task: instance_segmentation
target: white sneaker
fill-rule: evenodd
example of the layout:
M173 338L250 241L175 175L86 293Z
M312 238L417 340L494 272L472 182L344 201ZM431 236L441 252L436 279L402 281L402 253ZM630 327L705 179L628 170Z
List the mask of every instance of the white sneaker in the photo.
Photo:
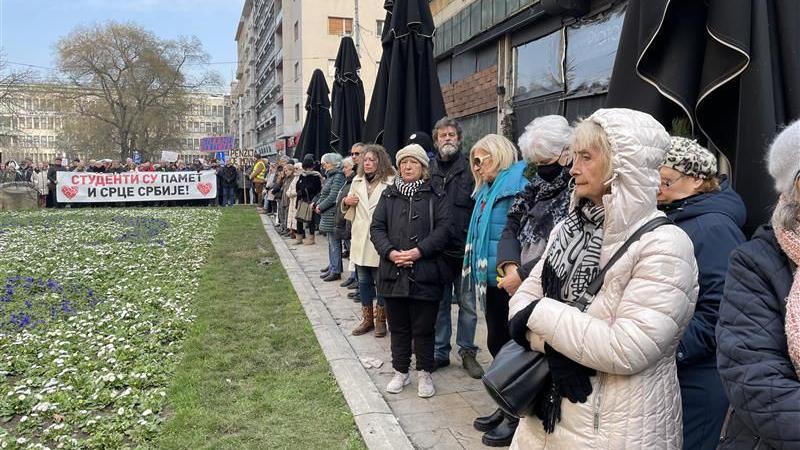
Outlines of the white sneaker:
M435 395L435 390L430 372L424 371L418 371L418 396L422 398L427 398L431 397Z
M395 370L395 373L391 381L387 384L386 391L389 393L396 394L402 392L405 386L410 384L410 376L407 372L405 374Z

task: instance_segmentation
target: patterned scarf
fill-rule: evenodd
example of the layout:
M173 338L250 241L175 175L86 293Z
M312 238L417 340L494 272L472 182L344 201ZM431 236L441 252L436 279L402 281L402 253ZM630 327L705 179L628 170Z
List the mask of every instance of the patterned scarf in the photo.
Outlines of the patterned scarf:
M793 283L786 301L785 331L790 358L795 368L796 372L800 378L800 271L795 271ZM781 248L794 263L796 265L800 265L800 233L795 230L787 230L775 220L775 216L773 216L773 226L777 240ZM782 197L778 206L779 209L785 205L785 199Z
M395 186L401 194L411 199L425 181L422 179L408 183L404 182L399 176L395 178Z
M509 210L509 214L518 214L522 216L520 229L517 237L522 247L531 247L546 243L554 226L568 215L570 190L568 185L571 178L569 174L569 168L565 167L559 175L552 182L548 182L537 175L527 186L524 191L517 194L514 202Z
M585 200L568 215L547 255L542 274L542 286L546 297L550 298L572 305L586 289L591 281L600 272L600 261L605 213L603 205L596 206Z

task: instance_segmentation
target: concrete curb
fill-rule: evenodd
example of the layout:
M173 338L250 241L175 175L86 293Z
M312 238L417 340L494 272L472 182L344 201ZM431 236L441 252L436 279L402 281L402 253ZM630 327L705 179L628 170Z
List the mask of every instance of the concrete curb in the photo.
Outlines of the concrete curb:
M279 256L309 320L319 343L341 390L352 412L363 439L369 449L410 449L414 448L388 404L360 362L355 351L344 335L313 285L301 268L298 262L283 239L277 234L271 221L267 216L261 214L261 220L265 230Z

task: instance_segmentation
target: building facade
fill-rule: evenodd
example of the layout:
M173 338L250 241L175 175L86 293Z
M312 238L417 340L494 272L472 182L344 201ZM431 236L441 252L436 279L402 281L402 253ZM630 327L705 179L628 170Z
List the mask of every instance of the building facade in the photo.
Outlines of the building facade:
M26 157L32 158L35 162L50 161L57 155L72 158L85 156L79 152L74 154L67 151L61 140L61 132L66 121L78 116L73 101L63 99L51 85L27 85L21 87L0 112L0 150L3 160L20 160ZM177 148L163 149L178 151L185 160L208 158L208 154L200 151L199 138L231 134L230 108L230 96L213 93L192 93L190 97L190 108L183 121L182 134L179 138ZM109 158L114 158L113 143L109 143Z
M298 140L305 118L306 90L315 69L322 70L331 89L334 76L334 65L341 37L352 36L356 42L362 66L360 73L368 101L374 84L382 51L380 40L385 14L383 2L352 0L246 0L244 5L236 35L238 52L237 79L232 85L233 120L238 130L239 145L243 149L269 155L291 153Z
M431 6L437 28L434 45L439 77L449 115L461 121L465 131L465 144L469 145L485 133L498 132L516 140L532 119L541 115L560 114L572 121L604 106L628 0L551 1L547 5L538 0L433 0ZM563 7L581 5L580 10L568 10Z

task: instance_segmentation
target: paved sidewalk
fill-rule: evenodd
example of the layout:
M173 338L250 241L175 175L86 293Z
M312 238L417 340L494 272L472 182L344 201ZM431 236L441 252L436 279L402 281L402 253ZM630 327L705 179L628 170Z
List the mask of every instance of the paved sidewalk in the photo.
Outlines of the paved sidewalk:
M321 345L367 444L371 448L409 448L464 449L485 449L481 442L481 433L473 429L472 422L475 418L492 412L495 408L479 380L471 379L462 368L456 345L450 357L451 365L432 374L437 393L430 399L419 398L416 393L416 374L412 369L412 383L400 394L387 394L385 388L392 375L389 337L376 339L373 333L354 337L349 332L360 322L361 306L346 297L349 290L339 287L339 282L322 282L319 269L327 265L327 241L319 235L315 245L289 245L290 240L279 237L268 218L262 215L262 220L314 328ZM487 368L491 358L485 348L486 330L482 312L478 310L479 319L476 344L485 350L478 353L478 361ZM380 368L365 368L358 360L373 357L384 362ZM453 306L453 324L457 319L458 307Z

